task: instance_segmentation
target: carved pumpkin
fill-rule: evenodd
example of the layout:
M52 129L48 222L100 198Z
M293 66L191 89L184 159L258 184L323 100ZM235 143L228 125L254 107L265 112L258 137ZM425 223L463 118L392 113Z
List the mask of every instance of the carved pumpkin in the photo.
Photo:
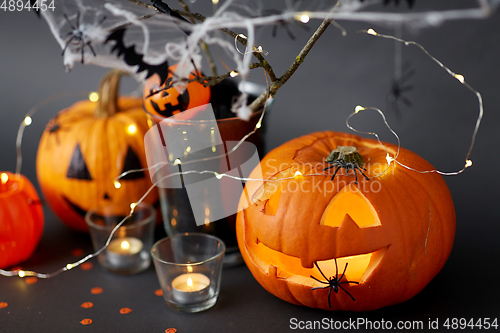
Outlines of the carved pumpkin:
M43 233L44 221L43 209L40 202L37 192L31 182L24 175L15 175L9 172L2 172L0 175L0 269L12 266L20 263L31 257L39 242Z
M131 173L127 175L116 184L114 180L122 173L134 169L147 168L143 138L149 128L147 117L142 108L142 98L117 97L119 81L121 75L120 71L110 71L103 79L99 87L99 102L81 101L62 111L50 122L43 133L39 144L37 156L37 171L39 183L43 193L52 210L65 224L79 231L89 231L83 217L89 209L105 205L114 204L117 216L126 216L129 212L131 203L137 201L152 185L147 171ZM155 205L158 199L156 191L152 191L144 201Z
M159 75L155 74L146 81L143 94L144 100L144 107L146 111L155 116L167 118L189 109L209 103L211 94L209 88L196 81L190 82L186 86L180 85L176 87L166 88L172 84L173 78L177 65L169 67L169 73L166 82L160 86L160 79ZM191 73L189 79L195 78L195 74ZM182 90L181 94L178 89Z
M451 251L455 230L455 212L449 191L442 177L435 173L416 173L393 163L382 176L368 180L358 176L357 184L352 170L347 173L341 168L332 181L333 170L323 170L331 166L324 161L338 146L355 146L364 161L365 174L371 178L387 168L386 152L377 141L343 133L318 132L291 140L267 154L249 178L270 180L291 179L272 182L248 181L240 201L240 208L250 199L250 205L237 214L237 235L240 250L247 265L258 282L272 294L290 303L329 310L363 311L376 309L408 300L424 288L443 266ZM418 170L430 170L434 167L411 151L401 149L398 160ZM342 283L336 292L332 292L326 283L326 278L336 277ZM392 157L398 148L394 145L385 144ZM309 174L322 174L318 176L306 176Z

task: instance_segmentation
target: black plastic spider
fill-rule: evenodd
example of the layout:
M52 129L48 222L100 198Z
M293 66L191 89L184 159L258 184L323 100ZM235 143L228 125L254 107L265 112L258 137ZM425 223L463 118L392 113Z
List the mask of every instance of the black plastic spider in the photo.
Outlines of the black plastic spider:
M398 78L394 78L391 84L391 88L387 96L387 100L390 104L396 115L399 118L401 114L398 104L399 101L403 102L403 104L410 108L412 107L411 101L406 97L403 94L412 90L414 85L404 85L408 80L415 75L415 70L410 68L412 66L408 63L403 66L403 74Z
M351 170L353 170L355 177L355 183L358 184L357 171L358 171L368 180L370 179L364 174L362 170L368 171L360 166L364 164L363 159L355 147L351 146L339 146L334 150L332 151L325 161L332 165L325 168L322 170L324 171L328 170L334 167L337 167L331 179L333 181L334 178L339 170L339 169L344 168L347 174Z
M328 297L328 304L331 309L331 299L330 299L332 289L336 293L338 293L340 287L347 295L349 295L354 302L355 298L346 290L340 284L348 284L350 283L359 284L359 282L351 281L344 281L340 282L344 276L348 265L348 263L346 263L344 270L339 278L338 271L337 260L334 258L336 267L336 274L330 278L326 277L319 267L317 262L313 262L321 274L327 282L318 279L311 275L310 277L319 282L328 286L322 287L315 287L310 289L312 290L329 288Z
M63 48L62 55L64 56L66 50L73 41L80 45L78 50L81 50L81 63L84 64L84 49L87 45L95 57L96 53L94 49L91 44L92 41L86 41L86 36L80 24L80 12L77 12L75 23L75 27L71 22L66 14L64 12L64 16L68 24L72 30L60 36L61 38L65 38L71 36L67 41L65 47ZM104 15L98 23L100 24L107 18Z

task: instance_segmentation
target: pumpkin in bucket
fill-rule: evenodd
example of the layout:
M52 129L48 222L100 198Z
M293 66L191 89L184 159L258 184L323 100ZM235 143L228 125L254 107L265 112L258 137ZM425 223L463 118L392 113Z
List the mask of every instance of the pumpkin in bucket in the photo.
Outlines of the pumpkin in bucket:
M143 92L144 104L144 109L153 116L157 116L167 118L195 107L204 105L210 102L211 89L196 81L191 82L177 86L171 86L174 80L174 74L178 65L169 66L169 72L166 80L162 85L159 74L155 74L146 81ZM196 77L195 72L191 72L188 79L193 79ZM198 72L197 76L201 76Z
M88 232L84 217L89 209L112 204L116 209L117 219L130 213L130 204L137 201L152 185L147 171L129 173L116 183L115 178L128 170L147 168L143 136L149 129L147 116L143 110L141 98L118 96L119 79L123 73L117 70L111 70L102 80L98 91L99 97L98 102L81 101L62 111L48 124L42 135L37 152L37 175L44 196L55 214L68 226L79 231ZM156 191L151 191L144 201L155 205L159 199Z
M249 178L267 180L263 182L248 181L242 196L236 225L239 248L247 265L258 282L272 294L290 303L329 310L363 311L376 309L408 300L424 288L443 266L451 251L455 230L455 212L449 191L442 177L435 173L417 173L394 163L388 167L387 152L377 141L343 133L329 132L318 132L291 140L267 154ZM428 162L408 150L401 149L397 160L418 170L434 169ZM384 143L392 157L396 154L397 146ZM374 177L387 169L381 176Z

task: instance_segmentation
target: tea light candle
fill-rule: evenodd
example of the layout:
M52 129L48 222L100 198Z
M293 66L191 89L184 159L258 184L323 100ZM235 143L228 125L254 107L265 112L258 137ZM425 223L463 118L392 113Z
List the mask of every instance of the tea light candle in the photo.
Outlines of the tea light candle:
M185 304L201 302L209 298L209 293L210 279L206 275L199 273L189 273L185 274L182 274L176 277L172 282L172 293L175 300L180 303Z
M136 264L141 258L140 253L143 248L143 243L140 239L133 237L125 237L112 240L107 248L107 258L109 262L112 266L116 268L125 267Z

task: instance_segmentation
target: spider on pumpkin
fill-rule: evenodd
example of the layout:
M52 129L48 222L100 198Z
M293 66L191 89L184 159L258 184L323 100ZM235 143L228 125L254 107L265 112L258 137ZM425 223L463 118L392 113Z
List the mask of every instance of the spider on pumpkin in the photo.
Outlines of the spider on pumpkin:
M353 170L355 177L355 184L358 184L357 171L358 171L368 180L370 179L364 174L362 170L368 171L361 166L364 164L363 159L355 147L351 146L339 146L334 150L332 151L325 161L326 162L333 165L324 168L323 171L329 170L334 167L337 167L331 179L333 181L334 178L339 170L339 169L344 168L347 174L351 170Z
M359 284L359 282L351 281L344 281L340 282L344 276L348 265L348 263L346 263L344 270L339 278L338 272L338 268L337 261L335 258L336 274L330 278L326 277L319 267L317 262L313 262L321 274L326 280L327 282L318 279L311 275L309 276L318 282L328 286L322 287L315 287L310 289L312 290L329 288L328 297L328 304L331 309L331 299L330 299L332 289L336 293L338 293L340 287L347 295L349 295L352 300L355 301L355 298L346 290L340 284L348 284L350 283Z
M87 35L84 30L85 26L84 24L80 25L80 13L78 10L75 21L75 27L71 22L68 17L65 13L63 15L71 29L71 30L60 36L61 38L65 38L71 36L67 41L62 51L62 57L65 53L70 44L74 43L79 44L79 48L77 48L77 51L81 51L81 63L84 64L84 50L85 46L88 46L95 58L97 54L91 44L92 40L87 40ZM104 15L96 25L100 25L106 18Z

